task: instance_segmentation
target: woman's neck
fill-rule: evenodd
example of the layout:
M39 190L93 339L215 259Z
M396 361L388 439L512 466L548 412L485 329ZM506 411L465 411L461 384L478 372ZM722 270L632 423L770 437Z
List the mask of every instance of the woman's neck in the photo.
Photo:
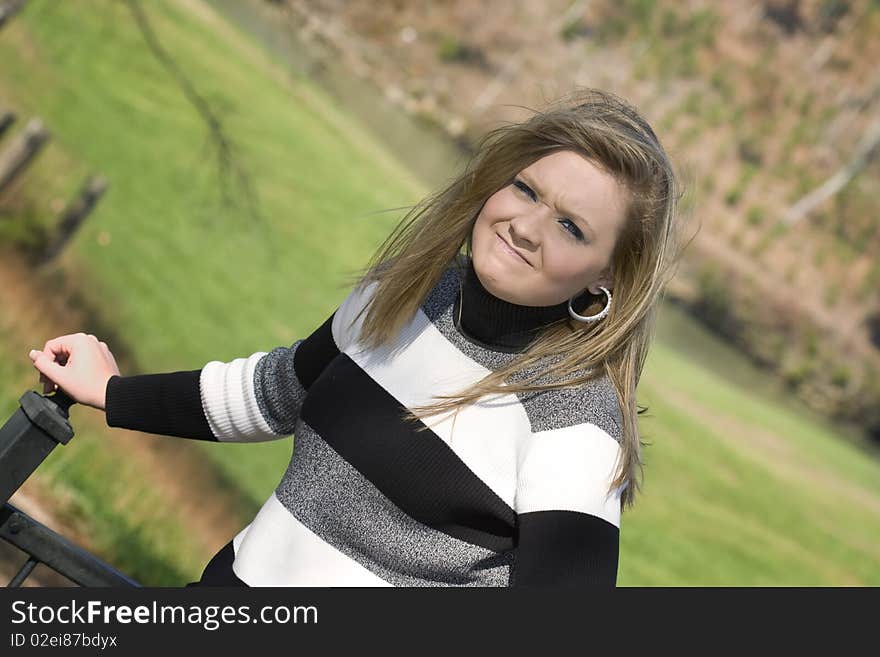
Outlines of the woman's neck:
M540 330L549 324L569 316L567 301L553 306L526 306L512 303L499 298L489 292L481 283L474 268L472 259L467 259L462 278L461 292L453 309L453 318L460 333L473 342L499 351L512 352L523 352Z

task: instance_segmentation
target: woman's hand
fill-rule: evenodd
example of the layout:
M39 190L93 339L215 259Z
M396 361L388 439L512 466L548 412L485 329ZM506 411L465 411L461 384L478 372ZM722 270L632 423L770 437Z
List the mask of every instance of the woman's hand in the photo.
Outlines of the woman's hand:
M32 350L29 354L35 368L41 373L40 380L44 385L44 395L60 388L76 402L105 411L105 396L107 383L112 376L120 374L115 358L106 345L91 334L78 333L58 337L46 342L42 351Z

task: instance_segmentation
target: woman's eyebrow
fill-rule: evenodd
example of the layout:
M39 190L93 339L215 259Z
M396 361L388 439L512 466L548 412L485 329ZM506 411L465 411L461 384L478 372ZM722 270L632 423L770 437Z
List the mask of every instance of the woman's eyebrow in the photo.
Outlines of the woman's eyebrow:
M577 221L586 227L592 238L595 238L595 233L587 220L581 216L559 207L555 205L555 209L568 217ZM524 178L529 185L541 196L544 196L540 186L531 175L524 171L520 172L520 177Z

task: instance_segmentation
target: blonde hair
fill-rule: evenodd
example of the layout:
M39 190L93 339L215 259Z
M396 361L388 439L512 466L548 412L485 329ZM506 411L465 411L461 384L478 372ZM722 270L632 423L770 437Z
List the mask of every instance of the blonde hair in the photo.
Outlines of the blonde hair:
M472 227L485 201L534 161L559 150L578 152L615 178L629 192L626 219L610 259L614 276L612 309L603 320L587 324L564 318L547 326L521 355L455 396L436 396L443 401L408 409L403 418L416 423L431 415L458 410L486 395L522 393L580 386L606 373L615 389L623 423L621 429L621 455L611 488L626 485L621 494L621 509L632 506L643 474L638 416L636 390L654 332L658 302L681 254L681 222L676 220L680 192L672 164L648 123L627 102L610 92L580 87L522 122L503 125L486 133L462 173L451 182L411 208L356 277L356 285L377 284L373 295L360 313L366 312L358 342L373 349L393 340L412 318L452 261L459 261L463 246L470 257ZM522 376L526 370L537 374Z

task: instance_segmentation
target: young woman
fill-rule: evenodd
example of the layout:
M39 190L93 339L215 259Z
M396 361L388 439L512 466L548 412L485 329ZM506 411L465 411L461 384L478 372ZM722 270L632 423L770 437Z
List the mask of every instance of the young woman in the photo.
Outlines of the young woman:
M658 301L680 252L677 183L671 163L648 123L620 97L588 88L569 95L521 123L500 127L487 134L461 176L413 208L373 256L340 306L313 334L290 345L225 362L211 361L199 370L122 377L106 344L82 333L55 338L30 355L48 391L59 386L76 401L105 411L108 425L158 434L224 442L272 440L295 434L293 456L282 480L251 523L214 556L197 584L265 586L458 586L607 587L616 585L621 512L634 502L642 467L635 392L652 336Z

